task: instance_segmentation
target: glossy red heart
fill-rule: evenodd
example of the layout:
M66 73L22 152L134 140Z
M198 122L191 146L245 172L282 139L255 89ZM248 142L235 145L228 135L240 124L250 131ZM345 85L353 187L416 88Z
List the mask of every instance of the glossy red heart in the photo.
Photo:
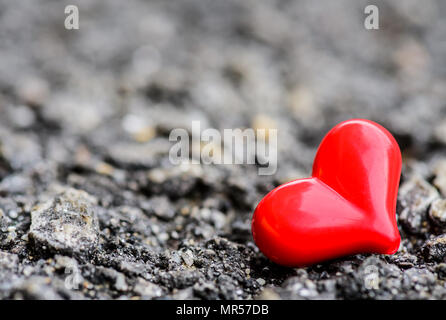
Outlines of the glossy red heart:
M287 266L305 266L348 255L367 253L394 254L399 248L400 238L396 222L396 204L401 168L401 152L393 136L383 127L369 120L355 119L340 123L327 134L320 145L314 161L312 177L293 181L282 185L269 192L261 201L255 210L252 222L252 233L256 244L263 253L274 262Z

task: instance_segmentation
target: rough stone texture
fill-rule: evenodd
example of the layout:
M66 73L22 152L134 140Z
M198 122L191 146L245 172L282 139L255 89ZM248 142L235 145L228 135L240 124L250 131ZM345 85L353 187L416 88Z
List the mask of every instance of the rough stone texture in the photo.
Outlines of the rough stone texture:
M69 251L76 252L88 251L94 248L98 241L98 234L99 228L95 208L97 200L85 192L70 188L66 190L61 191L50 200L36 205L31 212L31 222L30 231L28 237L34 242L37 249L52 250L59 252Z
M426 235L429 226L428 221L428 216L427 212L433 201L439 197L438 191L426 181L416 175L414 177L401 185L399 192L398 202L400 210L399 211L399 221L401 224L408 232L422 235Z
M435 224L443 230L445 230L446 224L446 199L435 199L437 200L433 201L430 207L429 212L429 216L433 223Z
M444 261L446 257L446 236L444 235L440 235L442 236L439 236L429 240L423 245L422 250L424 252L426 259L433 260L440 262Z
M443 207L446 196L446 78L444 38L446 31L446 2L441 0L374 1L380 10L380 30L368 31L363 28L365 0L307 0L221 0L144 0L0 1L0 299L14 299L438 299L446 298L445 232ZM394 256L357 255L305 268L283 268L268 261L254 245L250 231L251 216L258 201L276 185L309 175L319 141L334 124L353 117L364 117L379 122L394 134L402 150L404 162L397 211L402 243ZM190 129L192 120L199 120L203 128L278 128L278 170L273 176L259 176L256 165L172 165L168 159L170 130L178 128ZM76 3L80 11L80 30L70 31L63 29L65 5Z

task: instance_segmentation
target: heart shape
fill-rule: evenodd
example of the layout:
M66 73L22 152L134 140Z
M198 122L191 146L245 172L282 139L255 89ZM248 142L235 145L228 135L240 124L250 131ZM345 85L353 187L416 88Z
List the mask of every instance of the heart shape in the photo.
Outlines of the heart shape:
M401 153L397 143L393 137L385 128L369 120L353 119L341 123L334 127L323 139L316 154L311 178L295 180L277 187L266 195L257 206L252 221L252 232L255 243L266 256L273 261L284 266L301 267L344 256L362 253L394 254L399 248L400 237L396 222L396 204L401 168Z

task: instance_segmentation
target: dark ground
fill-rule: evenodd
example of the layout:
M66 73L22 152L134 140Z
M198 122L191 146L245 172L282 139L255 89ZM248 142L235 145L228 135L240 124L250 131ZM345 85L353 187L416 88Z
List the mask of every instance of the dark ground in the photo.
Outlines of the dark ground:
M197 299L335 299L358 298L399 299L446 299L446 95L446 1L373 1L380 8L381 30L368 32L363 26L365 1L210 1L187 0L169 1L68 1L0 1L0 298L75 299L148 299L152 298ZM302 269L282 268L268 261L254 246L250 231L251 214L259 201L274 185L309 175L315 150L324 134L336 123L356 116L380 122L394 134L403 150L404 164L397 213L403 243L395 256L360 255ZM193 119L213 128L279 128L279 169L274 176L258 176L256 166L170 166L168 132L177 127L189 128ZM80 31L64 30L64 6L77 3L80 10Z

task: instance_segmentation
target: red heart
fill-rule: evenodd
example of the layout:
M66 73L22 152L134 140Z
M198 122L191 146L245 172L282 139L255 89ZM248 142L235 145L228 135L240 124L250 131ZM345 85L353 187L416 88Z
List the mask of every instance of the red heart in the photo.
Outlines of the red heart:
M400 238L396 222L396 202L401 170L401 154L397 143L390 133L383 127L369 120L355 119L340 123L326 135L318 149L313 166L312 177L293 181L282 185L269 192L261 201L255 210L252 222L252 231L255 243L266 256L276 263L287 266L304 266L348 255L367 253L394 254L399 248Z

